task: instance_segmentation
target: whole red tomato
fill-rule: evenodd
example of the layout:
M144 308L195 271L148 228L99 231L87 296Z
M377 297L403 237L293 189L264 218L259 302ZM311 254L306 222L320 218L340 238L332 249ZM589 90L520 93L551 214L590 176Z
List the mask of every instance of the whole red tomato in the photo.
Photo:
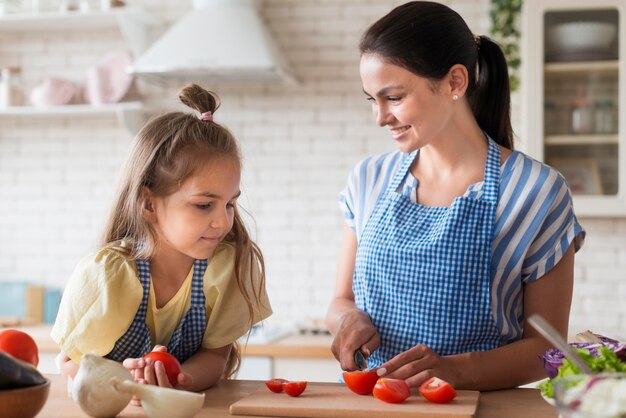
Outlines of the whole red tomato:
M283 389L286 394L293 397L296 397L300 395L306 389L307 383L306 381L296 381L290 382L288 381L283 383Z
M279 378L276 378L265 381L265 383L269 390L270 390L275 393L279 393L283 391L283 383L287 382L287 380L285 379Z
M372 394L378 399L390 403L398 403L403 401L410 396L410 388L404 379L380 378L375 385Z
M379 377L376 370L362 371L358 370L356 371L344 372L343 377L346 384L351 391L360 395L370 395Z
M25 332L14 329L6 329L1 331L0 332L0 351L7 353L16 358L36 366L38 365L38 348L32 337Z
M447 403L454 399L457 395L457 393L453 387L447 382L436 377L432 377L422 384L419 388L418 393L428 400L435 403Z
M171 384L176 385L178 381L177 376L181 371L181 366L178 360L172 355L166 352L153 351L143 356L144 360L150 359L154 362L160 361L164 365L166 373Z

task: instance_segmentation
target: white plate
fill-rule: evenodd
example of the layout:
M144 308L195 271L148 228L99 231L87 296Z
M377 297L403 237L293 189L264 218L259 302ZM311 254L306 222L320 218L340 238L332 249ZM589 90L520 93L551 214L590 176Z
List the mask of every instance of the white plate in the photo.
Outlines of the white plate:
M605 50L609 49L616 37L617 29L614 24L604 22L586 21L576 21L556 25L548 30L548 42L551 49L551 53L557 53L566 51L571 52L596 49Z

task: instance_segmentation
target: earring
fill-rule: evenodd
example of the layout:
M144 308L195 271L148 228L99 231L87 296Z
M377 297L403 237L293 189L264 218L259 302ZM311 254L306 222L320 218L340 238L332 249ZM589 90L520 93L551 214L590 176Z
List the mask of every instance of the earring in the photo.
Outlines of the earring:
M453 100L456 101L459 99L459 96L456 94L455 93L452 97Z

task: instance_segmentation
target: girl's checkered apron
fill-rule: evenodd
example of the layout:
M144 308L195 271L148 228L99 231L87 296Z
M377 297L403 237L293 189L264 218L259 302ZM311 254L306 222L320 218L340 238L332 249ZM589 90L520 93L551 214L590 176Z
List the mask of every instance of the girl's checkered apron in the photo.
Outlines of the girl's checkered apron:
M381 337L381 346L368 360L369 367L375 367L418 344L425 344L440 355L489 350L501 346L499 333L492 315L490 300L490 275L492 240L498 193L500 165L500 149L490 139L482 195L457 197L450 207L428 207L417 204L395 191L407 174L414 159L408 155L378 203L365 228L357 250L353 287L357 306L369 314Z
M174 332L167 347L168 352L173 355L182 363L195 353L201 345L206 325L205 295L203 289L203 279L207 264L207 260L194 260L191 294L191 302L189 311L187 312ZM136 263L143 292L142 301L132 323L127 331L115 344L114 348L106 357L118 361L122 361L127 358L139 358L151 351L153 347L150 332L146 324L146 315L150 285L150 265L149 260L137 259Z

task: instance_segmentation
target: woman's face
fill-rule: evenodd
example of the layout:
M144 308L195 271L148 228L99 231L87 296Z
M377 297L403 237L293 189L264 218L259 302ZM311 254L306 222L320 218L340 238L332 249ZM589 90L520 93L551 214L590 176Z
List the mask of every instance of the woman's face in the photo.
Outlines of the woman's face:
M234 206L240 193L240 170L238 162L233 158L224 157L214 159L203 168L185 180L177 191L167 197L154 199L154 206L156 214L155 226L159 234L161 247L184 255L194 259L205 259L210 257L217 246L232 229L234 217Z
M435 84L427 79L416 75L402 67L388 63L379 56L374 54L365 54L361 57L360 72L364 91L372 104L372 109L378 125L382 127L387 126L390 130L401 151L410 152L429 144L442 133L450 121L452 102L451 94L447 94L440 86L444 86L443 81Z

